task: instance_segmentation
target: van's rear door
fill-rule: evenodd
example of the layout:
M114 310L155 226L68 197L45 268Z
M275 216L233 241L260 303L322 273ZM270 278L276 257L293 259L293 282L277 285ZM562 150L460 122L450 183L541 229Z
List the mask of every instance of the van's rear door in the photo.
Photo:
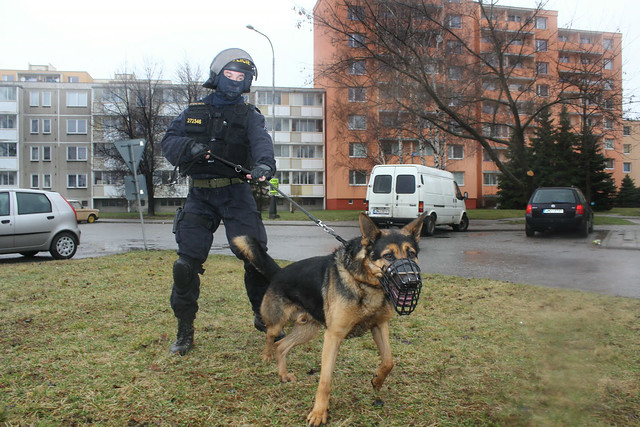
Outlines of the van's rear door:
M375 171L375 174L372 176L373 182L368 190L369 216L373 218L390 218L392 214L392 210L393 200L395 197L392 193L394 182L394 167L385 168L383 170Z
M418 198L416 192L416 179L419 179L413 168L395 168L395 197L392 214L394 218L403 218L412 219L416 217L418 212Z

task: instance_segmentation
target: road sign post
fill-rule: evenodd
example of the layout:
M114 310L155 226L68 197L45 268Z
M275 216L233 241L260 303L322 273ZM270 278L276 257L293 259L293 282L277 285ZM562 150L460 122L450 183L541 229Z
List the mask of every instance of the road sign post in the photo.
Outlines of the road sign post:
M134 139L113 142L116 148L117 148L123 159L131 171L133 175L132 179L138 207L142 230L145 251L147 247L144 225L143 215L141 201L141 183L139 183L139 178L142 177L142 184L144 184L144 194L146 197L146 184L144 181L144 176L136 173L145 148L145 140L141 139ZM127 194L128 201L130 197L127 190L126 179L125 181L125 191Z

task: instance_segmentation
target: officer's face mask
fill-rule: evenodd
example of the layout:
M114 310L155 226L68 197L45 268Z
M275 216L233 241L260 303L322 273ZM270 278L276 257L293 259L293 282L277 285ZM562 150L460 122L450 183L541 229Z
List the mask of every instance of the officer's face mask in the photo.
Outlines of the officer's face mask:
M232 80L223 75L220 75L219 80L217 87L216 92L222 95L226 100L233 101L237 99L242 95L245 83L244 81L240 81Z

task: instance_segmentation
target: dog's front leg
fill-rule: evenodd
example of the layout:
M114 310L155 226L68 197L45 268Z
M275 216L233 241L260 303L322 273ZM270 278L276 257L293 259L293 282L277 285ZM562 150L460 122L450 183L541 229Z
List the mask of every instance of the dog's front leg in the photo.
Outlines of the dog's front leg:
M389 327L388 322L384 322L373 327L371 330L373 337L378 349L379 354L381 358L381 362L375 373L372 383L376 390L380 390L384 381L394 365L392 357L389 336Z
M314 426L318 426L327 422L328 414L329 397L331 389L331 380L339 348L344 337L328 330L325 332L322 355L320 379L315 399L314 409L309 414L307 418L309 425Z

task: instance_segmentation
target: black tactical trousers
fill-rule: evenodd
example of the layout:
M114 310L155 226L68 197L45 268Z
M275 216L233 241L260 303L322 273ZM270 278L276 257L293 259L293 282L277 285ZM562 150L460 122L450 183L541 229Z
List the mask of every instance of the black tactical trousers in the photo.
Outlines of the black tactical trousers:
M218 188L191 188L183 209L183 216L175 228L175 236L178 247L178 256L182 258L181 267L174 266L174 276L183 274L185 264L190 264L195 272L188 277L174 279L170 302L175 316L182 319L194 319L198 309L198 299L200 291L200 281L198 275L202 265L206 260L213 242L213 235L222 220L228 241L237 236L244 235L252 236L266 248L267 242L266 232L252 194L250 184L240 183ZM267 279L249 264L245 262L245 288L254 313L259 313L261 302L268 285ZM232 252L236 253L235 247L231 245Z

